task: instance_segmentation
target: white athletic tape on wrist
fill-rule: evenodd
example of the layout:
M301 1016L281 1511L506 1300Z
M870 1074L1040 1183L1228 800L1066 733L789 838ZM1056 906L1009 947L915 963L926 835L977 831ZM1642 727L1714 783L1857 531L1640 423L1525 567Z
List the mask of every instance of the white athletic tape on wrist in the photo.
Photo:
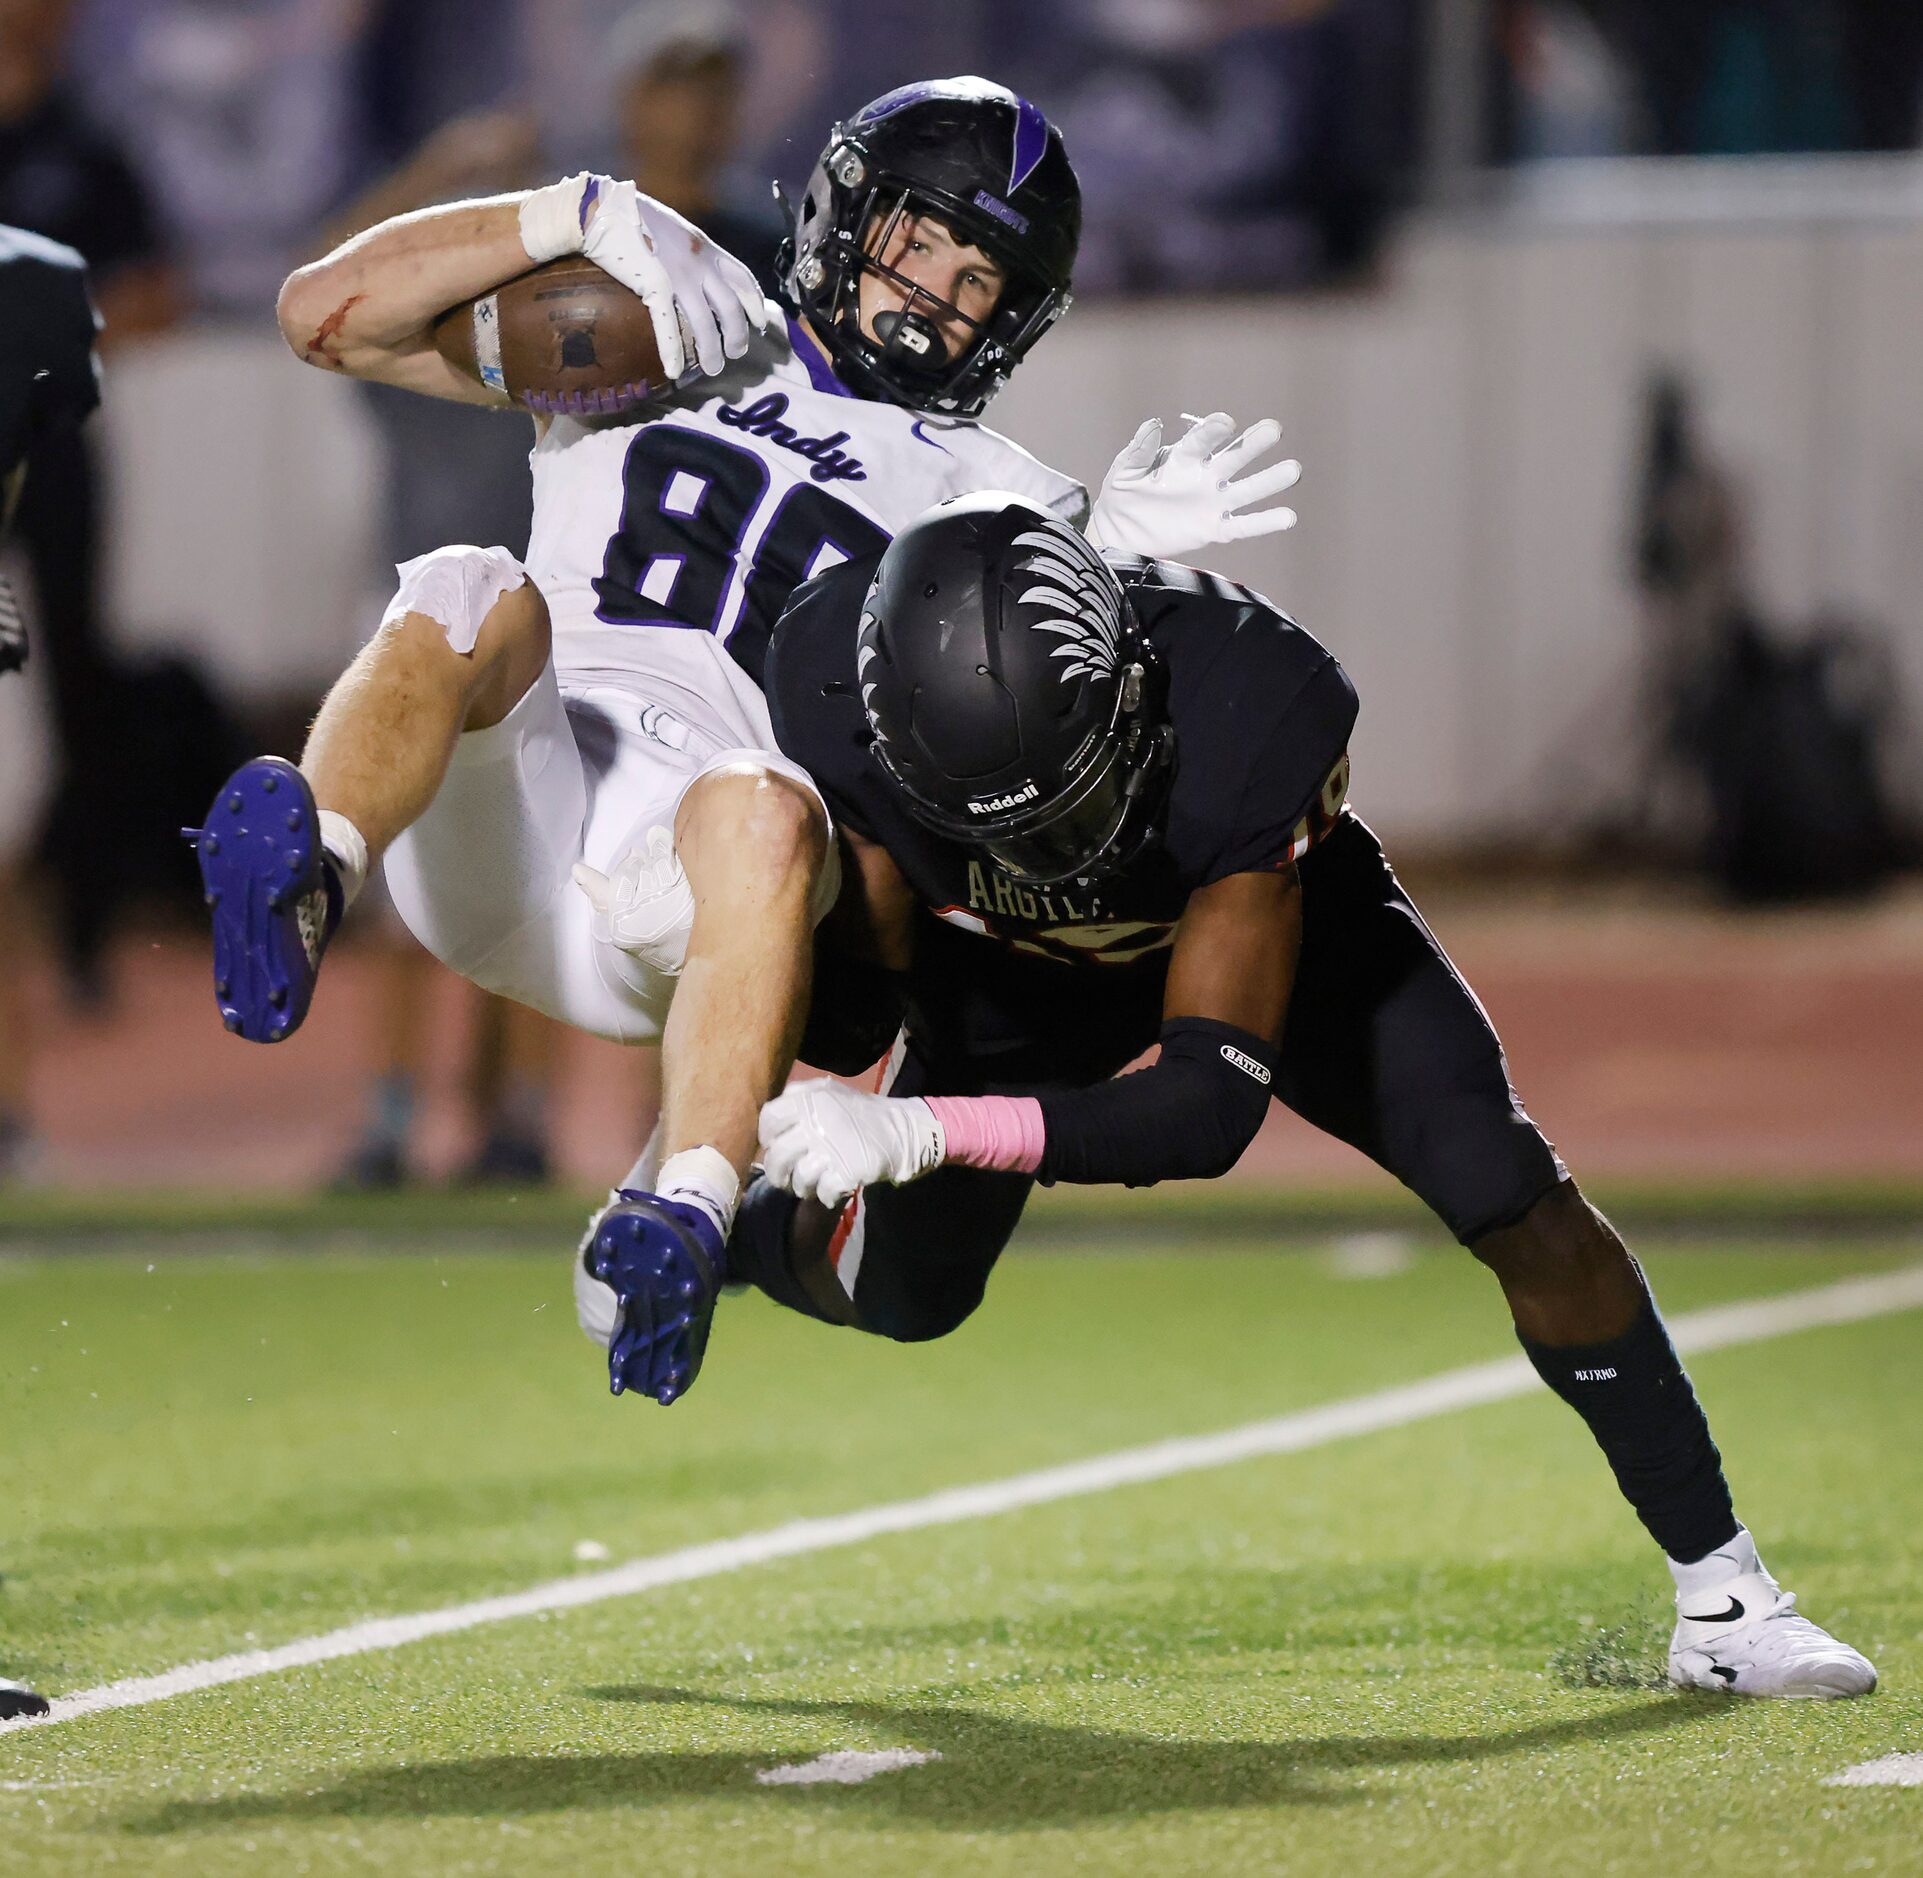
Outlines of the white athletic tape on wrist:
M464 655L473 651L486 616L503 595L518 588L528 578L522 564L506 549L460 545L441 548L397 566L399 585L383 616L383 627L413 612L425 615L441 626L454 652Z
M710 1214L725 1239L732 1225L739 1198L740 1182L734 1167L720 1151L708 1144L679 1151L662 1163L657 1190L660 1197L697 1205Z
M582 172L529 193L521 202L518 219L522 244L531 262L537 265L583 250L587 221L602 192L611 186L611 179L595 173Z
M368 845L358 828L344 815L333 810L323 809L317 812L322 847L329 858L333 860L342 890L343 910L353 904L364 884L369 864Z

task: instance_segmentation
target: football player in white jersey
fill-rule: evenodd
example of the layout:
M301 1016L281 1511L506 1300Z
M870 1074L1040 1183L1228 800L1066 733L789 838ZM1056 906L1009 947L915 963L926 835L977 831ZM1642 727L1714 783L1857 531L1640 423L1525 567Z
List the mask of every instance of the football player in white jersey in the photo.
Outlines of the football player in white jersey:
M216 996L229 1030L271 1043L304 1018L324 945L373 861L384 856L396 906L428 949L474 982L601 1035L663 1045L663 1100L651 1192L627 1192L596 1229L624 1317L610 1352L611 1386L672 1402L690 1384L760 1106L783 1085L806 1009L810 931L835 892L829 817L809 777L777 751L757 683L767 632L794 586L840 561L871 552L937 500L990 486L1018 491L1111 545L1163 555L1290 524L1289 510L1248 510L1293 483L1296 464L1249 467L1275 445L1278 427L1209 418L1167 449L1151 421L1116 460L1098 501L974 419L1068 303L1080 193L1059 134L1027 100L977 78L908 86L833 129L783 253L790 309L764 299L748 270L631 183L585 174L527 193L425 210L378 225L288 279L278 309L288 343L317 367L469 402L508 403L446 362L432 344L437 315L549 260L580 252L643 297L673 390L634 407L575 399L536 410L533 532L525 567L503 548L451 547L407 564L381 629L324 701L299 767L260 758L229 779L196 840L214 925Z

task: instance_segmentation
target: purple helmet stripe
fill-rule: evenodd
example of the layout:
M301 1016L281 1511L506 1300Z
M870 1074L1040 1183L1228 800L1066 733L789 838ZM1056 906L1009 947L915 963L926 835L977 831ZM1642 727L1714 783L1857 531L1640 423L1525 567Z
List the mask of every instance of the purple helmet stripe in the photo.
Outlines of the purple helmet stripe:
M1020 188L1041 162L1047 151L1049 126L1041 111L1024 98L1015 97L1017 111L1009 189L1011 194Z

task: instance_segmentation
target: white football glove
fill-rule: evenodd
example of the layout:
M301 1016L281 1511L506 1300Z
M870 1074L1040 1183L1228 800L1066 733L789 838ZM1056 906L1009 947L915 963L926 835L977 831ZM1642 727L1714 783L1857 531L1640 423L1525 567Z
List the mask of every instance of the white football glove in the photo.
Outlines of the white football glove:
M674 848L671 830L659 824L649 829L641 848L629 848L608 876L583 863L575 863L571 876L592 904L591 929L594 937L636 957L664 974L676 975L684 964L695 912L694 895Z
M687 369L690 340L701 373L713 376L748 349L751 330L767 327L769 306L751 271L670 208L641 193L634 183L584 173L531 193L520 209L523 246L537 263L577 251L636 293L647 304L667 378L678 380Z
M1298 518L1290 507L1255 510L1251 506L1285 492L1299 480L1302 465L1295 458L1241 474L1250 464L1276 447L1282 429L1274 419L1263 419L1236 436L1234 419L1219 412L1198 420L1175 443L1164 446L1160 419L1148 419L1111 465L1093 507L1086 533L1092 544L1150 557L1179 557L1203 548L1293 528Z
M943 1130L924 1100L866 1093L823 1078L795 1085L761 1108L760 1116L761 1164L778 1187L834 1208L863 1186L911 1182L941 1165L946 1154Z

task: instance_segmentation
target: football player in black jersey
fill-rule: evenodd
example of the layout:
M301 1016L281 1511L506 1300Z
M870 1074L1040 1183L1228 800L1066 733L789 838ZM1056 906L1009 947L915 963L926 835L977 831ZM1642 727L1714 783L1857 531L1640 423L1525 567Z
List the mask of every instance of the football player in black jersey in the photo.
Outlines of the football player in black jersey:
M4 543L35 446L80 425L99 403L93 347L98 323L88 296L83 260L74 250L21 229L0 225L0 543ZM25 630L4 579L0 577L0 674L19 667L26 659Z
M987 494L931 510L875 561L839 568L796 593L775 634L767 684L778 741L816 777L842 828L850 885L829 929L807 1061L858 1069L897 1016L906 1017L887 1096L820 1081L794 1087L763 1110L763 1163L729 1246L730 1274L815 1317L908 1341L945 1335L972 1312L1035 1180L1132 1183L1226 1173L1257 1132L1271 1097L1367 1154L1420 1195L1501 1284L1524 1349L1547 1384L1585 1418L1630 1502L1672 1563L1679 1604L1669 1669L1677 1684L1760 1695L1852 1695L1875 1686L1870 1663L1795 1612L1734 1515L1717 1448L1634 1258L1579 1191L1514 1094L1498 1036L1346 800L1355 691L1331 654L1259 595L1192 568L1100 554L1070 528L1018 498ZM1152 1067L1118 1073L1159 1040Z
M0 225L0 548L5 546L6 534L36 445L80 424L99 403L93 349L97 323L87 292L82 258L71 249L20 229ZM0 675L21 666L28 655L25 629L4 575L0 573ZM47 1713L48 1704L42 1696L0 1676L0 1720Z

